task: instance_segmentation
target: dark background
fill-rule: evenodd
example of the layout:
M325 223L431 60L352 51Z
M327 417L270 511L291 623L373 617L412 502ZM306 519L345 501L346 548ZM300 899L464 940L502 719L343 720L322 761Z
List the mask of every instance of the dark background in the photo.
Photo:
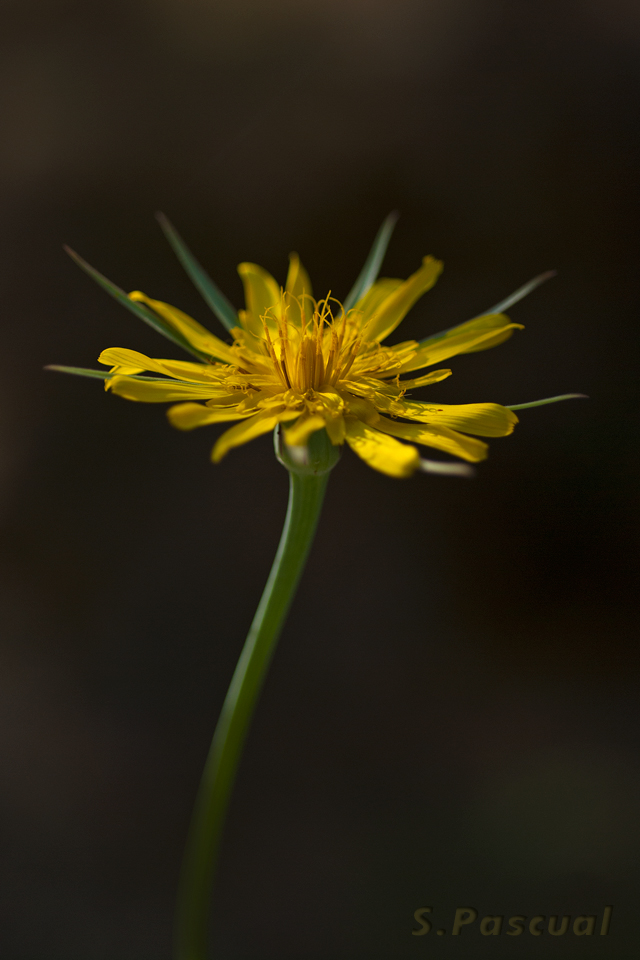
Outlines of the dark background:
M2 960L165 960L169 955L176 876L194 793L218 711L276 548L288 486L267 437L234 452L216 468L207 461L217 428L184 434L169 429L162 408L105 396L99 384L41 371L46 362L93 366L101 349L118 344L161 357L171 348L102 293L61 252L65 241L120 285L175 303L218 330L161 236L152 214L164 209L229 296L240 305L239 260L257 260L283 281L290 248L300 252L320 294L346 295L381 220L394 207L402 214L382 273L406 277L428 252L445 259L445 275L403 325L402 337L421 336L476 315L540 271L555 267L560 275L510 311L527 329L498 349L453 360L454 377L429 394L447 402L522 402L572 390L592 398L523 412L514 436L493 442L475 481L419 476L401 483L372 472L347 450L330 483L319 534L256 715L232 805L214 903L214 955L229 960L372 960L432 957L636 957L640 797L636 575L638 504L636 187L633 180L639 79L640 14L633 0L136 0L98 3L3 0L2 30L0 453L2 900ZM450 928L455 907L473 905L483 914L601 914L606 903L615 905L609 938L484 938L471 926L459 937L412 938L414 909L433 905L436 924Z

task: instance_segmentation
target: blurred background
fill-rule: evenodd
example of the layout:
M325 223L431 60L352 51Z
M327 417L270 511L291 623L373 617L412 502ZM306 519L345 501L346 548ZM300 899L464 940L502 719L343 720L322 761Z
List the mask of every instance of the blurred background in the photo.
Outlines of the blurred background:
M3 0L1 16L0 279L3 315L0 354L0 460L2 883L0 939L3 960L167 960L176 881L191 806L218 711L274 554L286 507L287 483L268 436L234 452L216 468L207 460L218 428L183 435L169 428L162 408L105 396L99 383L42 371L47 362L93 367L101 349L121 345L162 357L170 347L100 291L61 251L66 242L121 286L172 302L220 332L161 236L153 214L163 209L236 306L242 302L236 263L255 260L284 280L289 250L299 251L320 294L346 295L388 210L402 212L382 273L405 278L429 252L445 260L445 275L404 321L401 338L420 337L475 316L544 269L559 275L509 312L527 328L497 350L456 358L453 376L428 395L444 402L523 402L575 390L592 398L523 412L514 436L496 441L473 481L422 476L401 483L374 473L347 451L332 476L319 534L254 721L232 804L213 908L214 955L229 960L375 960L432 956L637 957L640 835L637 586L638 488L636 162L640 11L629 0L111 0ZM456 906L473 906L483 914L598 914L615 905L609 938L484 938L471 926L459 937L411 937L415 909L432 905L435 925L450 929Z

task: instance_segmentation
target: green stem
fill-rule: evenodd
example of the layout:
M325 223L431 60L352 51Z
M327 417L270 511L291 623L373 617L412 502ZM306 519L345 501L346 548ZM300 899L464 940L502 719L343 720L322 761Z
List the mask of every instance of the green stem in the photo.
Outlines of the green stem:
M291 471L288 508L280 543L272 568L224 702L204 770L195 805L180 878L176 925L175 960L206 960L208 926L213 879L224 821L248 727L276 644L298 584L316 530L329 473L319 475L301 475Z

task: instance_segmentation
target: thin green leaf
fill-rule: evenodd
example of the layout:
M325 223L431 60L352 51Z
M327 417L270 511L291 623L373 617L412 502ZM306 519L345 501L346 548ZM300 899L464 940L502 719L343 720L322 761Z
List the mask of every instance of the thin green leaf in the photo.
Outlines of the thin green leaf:
M65 250L78 266L114 298L131 312L165 337L198 359L203 359L203 354L194 349L185 338L162 319L155 314L144 304L131 300L125 292L90 265L71 248L64 246Z
M557 275L557 271L551 270L543 273L537 276L519 288L490 309L484 311L478 317L488 314L501 313L505 311L514 304L522 299L543 283ZM471 319L478 319L476 317Z
M98 370L57 365L47 365L44 369L97 379L105 380L121 375L107 370ZM185 384L202 387L202 381L191 381L166 377L155 377L138 374L126 374L127 378L130 379L152 382L173 383L182 385Z
M104 380L109 379L112 375L109 371L105 370L104 371L91 369L57 365L46 365L44 369L86 377Z
M209 307L228 331L240 325L237 312L225 295L208 275L201 265L191 252L166 216L159 212L156 217L166 238L183 267Z
M588 398L588 395L577 393L569 393L571 394L560 395L532 402L514 405L506 405L509 410L517 410L531 408L566 400L576 398Z
M366 293L374 283L377 277L392 234L399 215L397 211L392 211L384 220L377 234L369 254L359 275L343 304L345 312L352 308Z
M534 278L493 307L474 317L470 320L476 320L489 315L502 313L515 303L522 299L539 286L546 281L556 275L556 271L548 271ZM419 342L420 346L428 342L435 342L442 339L460 326L460 324L453 326L428 337Z

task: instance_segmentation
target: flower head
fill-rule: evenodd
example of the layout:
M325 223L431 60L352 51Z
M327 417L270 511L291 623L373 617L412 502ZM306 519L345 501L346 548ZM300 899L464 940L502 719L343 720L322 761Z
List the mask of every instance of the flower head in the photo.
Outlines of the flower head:
M429 255L407 280L366 277L343 305L329 295L319 301L313 298L310 280L296 253L292 254L284 288L266 271L253 263L241 263L238 269L244 285L246 307L237 314L192 258L185 265L229 330L233 342L225 342L177 308L136 291L125 295L81 261L82 265L128 307L195 356L195 362L151 358L132 350L116 347L104 350L98 361L110 368L108 373L92 373L105 379L105 389L130 400L148 402L174 402L167 414L172 425L183 430L223 422L235 422L216 440L211 458L218 463L229 450L281 425L286 446L302 453L314 432L324 429L334 447L348 444L369 466L393 477L407 477L417 469L444 470L443 466L421 458L415 444L431 447L469 462L478 462L487 456L487 443L477 438L511 434L518 419L511 409L492 402L452 405L409 399L410 391L435 384L451 375L450 368L420 372L461 353L477 352L504 342L518 326L502 312L490 312L419 342L412 339L390 346L385 343L417 300L435 284L443 265ZM175 233L168 236L175 246L182 243ZM191 254L181 245L182 262Z

